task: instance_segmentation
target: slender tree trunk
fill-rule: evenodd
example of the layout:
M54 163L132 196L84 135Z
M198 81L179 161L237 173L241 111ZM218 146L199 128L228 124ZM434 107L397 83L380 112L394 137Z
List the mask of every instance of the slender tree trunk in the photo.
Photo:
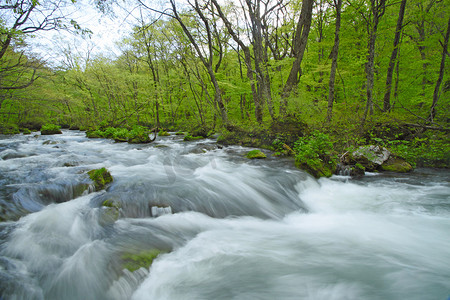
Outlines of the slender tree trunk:
M337 62L339 46L339 37L341 18L341 14L342 0L337 0L337 3L335 0L336 14L335 34L334 45L331 54L332 61L330 73L329 86L328 104L327 115L327 119L329 123L332 118L332 112L335 95L335 78L337 66Z
M436 108L439 97L439 94L440 86L442 82L444 74L445 60L445 59L448 54L448 46L450 31L450 16L449 18L446 33L442 47L443 47L440 67L438 79L436 83L433 95L433 100L430 111L430 115L429 115L428 119L431 123L433 121L436 114Z
M257 86L256 88L254 77L254 72L252 66L252 61L250 50L243 42L238 35L234 30L232 25L226 17L217 1L218 0L211 0L214 5L215 6L220 17L224 23L229 33L232 37L235 42L239 45L244 53L244 59L247 69L247 77L250 82L252 93L255 109L255 117L257 122L260 123L262 122L262 101L258 93Z
M375 56L375 49L377 32L379 21L385 11L385 4L386 0L371 0L371 10L373 19L372 24L368 26L369 30L368 51L367 62L365 72L366 70L366 91L367 97L366 106L364 111L364 115L362 121L362 125L363 127L367 118L368 114L373 114L373 96L374 78L375 68L374 64Z
M294 38L294 43L293 47L295 60L293 64L287 80L283 88L281 95L280 115L285 116L287 112L288 100L292 91L297 85L300 79L301 75L301 64L305 51L311 24L312 15L312 11L314 0L303 0L302 7Z
M391 55L387 72L386 84L383 105L383 111L386 112L390 111L391 107L390 99L393 73L398 51L403 22L406 5L407 0L402 0L400 7L395 34L392 54Z
M212 66L212 58L206 60L198 44L195 40L191 33L184 23L182 19L178 14L174 0L170 0L173 9L174 17L178 22L191 43L200 59L207 70L209 76L214 88L214 96L215 104L217 104L221 117L222 121L224 124L228 123L227 113L222 98L222 93L220 88ZM205 20L203 15L197 4L199 4L195 1L196 5L195 9L204 22L208 30L208 38L209 46L211 46L211 34L209 28L209 24Z

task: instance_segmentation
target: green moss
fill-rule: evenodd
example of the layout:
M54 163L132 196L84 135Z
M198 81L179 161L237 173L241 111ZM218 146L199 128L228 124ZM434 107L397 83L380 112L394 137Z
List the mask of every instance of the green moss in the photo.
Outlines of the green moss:
M401 159L396 158L387 162L386 164L381 165L382 170L385 171L397 172L402 173L409 172L413 170L413 167L407 162Z
M20 128L20 131L25 135L31 134L31 130L27 128Z
M122 255L121 257L123 264L122 264L124 269L125 268L132 272L136 271L137 270L142 267L148 269L154 260L156 258L162 253L163 253L161 250L157 249L152 249L150 250L141 252L136 254L134 253L127 253Z
M151 142L149 130L145 127L141 126L134 126L132 130L128 132L128 142L134 144L147 143Z
M158 136L170 136L170 135L167 131L161 130L160 130L158 134Z
M188 135L185 136L183 140L186 141L190 141L202 139L205 137L199 136L192 136L188 134Z
M92 130L94 131L86 131L86 137L91 138L102 138L103 136L101 131L97 130Z
M96 191L103 189L104 189L107 184L113 181L113 178L110 173L106 168L103 168L99 169L95 169L87 172L90 178L94 183Z
M60 126L53 124L46 124L42 126L40 132L41 130L41 135L47 135L58 134L62 134L61 129L60 131L61 127Z
M102 204L102 206L107 207L115 208L119 209L121 206L122 205L118 202L110 199L105 200Z
M247 158L252 159L263 159L267 157L261 150L256 149L256 150L249 151L246 156Z
M120 128L118 129L117 129L113 136L113 139L117 142L127 142L129 137L129 131L125 128Z

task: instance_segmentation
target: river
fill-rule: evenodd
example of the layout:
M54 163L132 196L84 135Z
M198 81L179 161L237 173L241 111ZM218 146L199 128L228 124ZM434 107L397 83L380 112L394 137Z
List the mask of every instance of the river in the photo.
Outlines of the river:
M235 146L221 148L211 139L183 143L180 136L158 137L156 142L144 145L134 145L102 139L86 139L83 132L65 130L62 135L42 136L38 134L0 137L0 218L9 220L0 223L0 299L153 299L157 300L302 299L384 299L447 299L450 295L450 173L444 170L419 169L409 174L372 174L356 180L342 175L318 180L295 168L290 160L270 156L264 160L247 160L244 153L252 149ZM153 249L162 251L149 268L130 270L124 267L124 255L145 253ZM86 171L106 166L115 180L106 190L94 192ZM118 217L114 213L114 208L101 206L105 199L120 207Z

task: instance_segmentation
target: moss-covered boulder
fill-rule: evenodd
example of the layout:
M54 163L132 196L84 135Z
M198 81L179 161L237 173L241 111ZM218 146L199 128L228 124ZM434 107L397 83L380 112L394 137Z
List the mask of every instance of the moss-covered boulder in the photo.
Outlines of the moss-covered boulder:
M403 159L398 157L391 157L390 159L381 165L381 169L384 171L389 171L393 172L404 173L409 172L413 170L413 167L407 162Z
M256 149L256 150L249 151L246 155L247 158L252 159L263 159L267 157L261 150Z
M193 136L189 134L187 134L184 138L183 140L186 141L191 141L203 139L205 138L202 136Z
M158 132L158 136L170 136L170 133L166 132L168 131L161 130Z
M41 135L49 135L58 134L62 134L61 127L57 125L53 124L46 124L42 126L40 132L41 130Z
M113 178L110 173L106 168L103 168L99 169L94 169L87 172L90 178L94 183L94 184L96 191L98 191L104 189L107 184L113 181Z
M335 173L336 169L336 162L333 160L309 159L311 160L303 161L296 160L296 167L300 169L304 170L316 178L325 177L330 177Z
M133 272L141 268L141 267L148 269L157 257L164 252L158 249L150 249L150 250L137 253L125 253L121 256L122 264L123 268Z

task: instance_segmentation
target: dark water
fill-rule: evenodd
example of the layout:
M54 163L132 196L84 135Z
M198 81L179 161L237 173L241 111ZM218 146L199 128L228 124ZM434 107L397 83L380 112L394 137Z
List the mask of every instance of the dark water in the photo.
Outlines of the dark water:
M259 161L249 161L243 156L249 149L238 147L218 148L213 140L186 142L175 136L160 138L154 143L146 145L118 144L108 140L87 140L83 133L66 131L63 135L47 136L17 136L0 138L0 217L11 221L0 223L0 291L3 299L307 299L447 299L450 295L450 178L448 171L421 169L409 174L372 174L356 181L342 176L317 180L294 168L291 161L275 158ZM141 253L153 249L164 250L149 268L142 268L132 272L124 268L123 256L127 253ZM106 191L93 192L86 171L106 166L115 180ZM119 211L101 206L106 199L120 206Z

